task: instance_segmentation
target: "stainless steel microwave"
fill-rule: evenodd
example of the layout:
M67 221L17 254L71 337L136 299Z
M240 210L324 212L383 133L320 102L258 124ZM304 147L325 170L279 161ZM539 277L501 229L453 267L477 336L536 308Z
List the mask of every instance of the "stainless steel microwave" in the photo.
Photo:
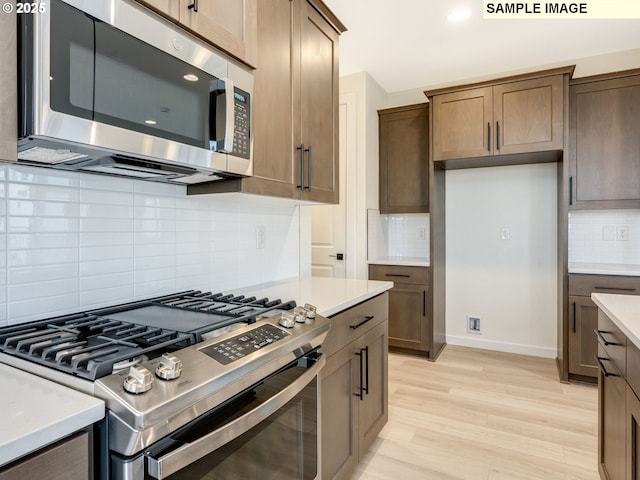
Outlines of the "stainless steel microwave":
M18 162L51 167L177 183L193 183L252 174L252 109L253 77L250 70L151 11L130 0L44 0L38 14L19 14L19 123Z

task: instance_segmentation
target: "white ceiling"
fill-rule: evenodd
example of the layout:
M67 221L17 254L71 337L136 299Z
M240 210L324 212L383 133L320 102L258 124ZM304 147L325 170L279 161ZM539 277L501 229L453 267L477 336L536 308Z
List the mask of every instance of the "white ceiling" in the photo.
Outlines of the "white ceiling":
M483 0L323 0L349 29L340 38L340 76L366 71L389 93L419 88L429 88L494 77L515 72L532 71L541 66L572 64L575 59L640 48L640 20L483 20ZM471 10L473 16L465 22L454 24L446 20L449 11L458 6L465 6Z

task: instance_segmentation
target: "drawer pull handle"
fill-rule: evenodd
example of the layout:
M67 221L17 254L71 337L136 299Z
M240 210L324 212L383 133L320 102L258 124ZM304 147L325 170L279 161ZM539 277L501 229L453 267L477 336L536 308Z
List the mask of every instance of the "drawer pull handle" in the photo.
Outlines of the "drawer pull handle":
M595 286L594 289L599 290L610 290L623 291L634 292L638 289L634 288L625 288L613 287L599 286Z
M374 316L365 316L365 319L359 323L354 325L350 325L351 330L355 330L368 322L374 318Z
M594 358L597 364L599 369L605 378L606 377L613 376L617 376L617 374L608 372L605 367L602 361L602 360L606 360L604 359L596 355Z
M609 332L605 332L597 329L594 329L594 333L595 333L599 341L604 347L612 345L614 346L618 345L618 343L609 341L605 339L603 334Z
M388 277L400 277L409 278L412 276L408 274L388 274L388 273L384 275Z

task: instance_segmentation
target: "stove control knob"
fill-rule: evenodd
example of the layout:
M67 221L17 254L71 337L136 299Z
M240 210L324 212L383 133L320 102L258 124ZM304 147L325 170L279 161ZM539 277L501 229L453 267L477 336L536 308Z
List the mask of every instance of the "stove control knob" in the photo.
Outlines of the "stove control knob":
M130 367L128 376L125 378L123 387L127 392L135 394L143 393L151 389L154 378L152 374L148 369L141 365L135 365Z
M293 314L289 313L290 312L283 311L280 318L278 323L282 326L286 328L293 328L296 322L295 323L295 318Z
M177 378L181 375L182 371L182 364L181 360L174 355L170 353L166 353L161 356L160 362L156 368L155 372L158 377L163 380L167 381L172 380Z
M309 319L315 319L316 315L317 307L313 305L307 303L303 306L306 311L306 317Z

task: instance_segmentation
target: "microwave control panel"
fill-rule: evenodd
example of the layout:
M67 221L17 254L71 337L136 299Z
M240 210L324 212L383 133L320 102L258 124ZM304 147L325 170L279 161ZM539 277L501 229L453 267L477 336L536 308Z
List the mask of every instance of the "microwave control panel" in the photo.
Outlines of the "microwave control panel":
M235 133L233 141L233 154L239 157L249 159L250 157L250 130L251 120L250 95L246 92L234 86L234 103Z

